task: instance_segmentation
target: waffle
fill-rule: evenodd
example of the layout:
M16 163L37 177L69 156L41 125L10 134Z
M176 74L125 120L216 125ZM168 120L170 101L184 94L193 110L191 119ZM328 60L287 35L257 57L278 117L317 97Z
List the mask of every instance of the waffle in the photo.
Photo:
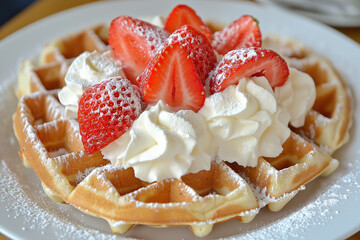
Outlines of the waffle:
M264 39L263 46L266 48L273 49L285 58L288 64L310 75L314 80L316 88L316 100L312 109L306 117L304 126L298 129L292 129L296 132L312 141L323 149L326 153L331 154L346 143L349 139L349 129L352 124L352 109L351 94L345 83L330 62L323 57L318 55L315 51L294 39L281 37L271 34Z
M321 149L293 131L283 146L284 152L276 158L259 158L258 167L241 167L235 163L229 164L218 159L213 162L210 170L186 175L179 179L168 179L160 182L148 183L135 178L132 167L128 169L112 165L98 152L90 156L84 152L80 137L77 120L65 118L64 108L59 102L57 95L59 90L64 84L64 76L70 61L83 51L94 49L87 46L94 46L83 41L80 45L76 39L87 39L79 36L95 36L103 51L107 48L106 37L96 34L93 27L88 35L83 32L54 41L43 49L38 66L25 59L20 69L17 94L20 98L16 112L13 117L14 131L20 145L19 155L25 166L32 167L40 179L47 195L55 201L70 204L89 214L106 219L114 233L124 233L137 224L162 227L173 226L187 226L198 236L204 236L210 233L214 224L236 218L241 222L250 222L258 213L261 208L266 206L272 211L278 211L303 188L305 184L321 175L328 175L337 167L338 161L333 159ZM70 49L65 48L72 38L75 42ZM317 144L317 139L313 135L305 136ZM314 109L308 114L318 111L316 103ZM306 132L306 126L300 131ZM350 117L351 111L345 113ZM65 54L72 50L73 54Z

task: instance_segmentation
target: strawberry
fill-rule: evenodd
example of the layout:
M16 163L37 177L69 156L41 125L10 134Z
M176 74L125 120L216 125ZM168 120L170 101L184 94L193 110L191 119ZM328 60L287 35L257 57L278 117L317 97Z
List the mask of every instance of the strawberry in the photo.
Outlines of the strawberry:
M189 56L194 64L201 83L204 85L205 84L205 80L208 76L209 72L216 66L217 60L216 56L212 48L210 43L205 36L193 28L189 26L183 26L174 32L165 42L163 47L165 48L176 43L180 43L187 51ZM142 79L138 77L138 81L142 82Z
M212 42L213 48L219 53L223 55L232 50L241 48L254 47L261 47L262 41L261 33L258 25L258 21L254 18L248 15L244 15L232 23L227 27L220 31L214 33L214 38Z
M136 79L143 71L158 49L167 38L169 34L163 29L146 22L126 16L121 16L114 19L111 23L109 30L109 43L117 59L119 59L123 65L124 71L127 77L133 84L137 85Z
M228 52L222 59L214 71L209 83L211 93L223 91L229 85L237 84L240 79L244 77L259 76L265 76L273 88L284 84L289 76L289 69L284 59L282 58L274 51L261 48L241 48L243 49L238 49Z
M184 25L188 25L194 28L204 34L209 41L212 39L212 33L208 27L201 19L196 13L193 9L186 5L177 5L172 11L169 15L165 22L164 29L168 31L170 33L172 33L179 28Z
M135 86L127 79L120 77L111 78L87 89L82 95L79 103L78 118L80 131L84 148L87 154L91 154L99 150L118 138L129 129L133 122L140 114L143 108L141 95Z
M195 66L186 49L178 42L173 44L163 47L151 61L145 70L140 76L142 80L141 89L145 102L152 104L156 104L159 100L163 100L167 104L173 107L175 110L186 109L197 111L203 106L205 99L205 92L203 86L200 81Z

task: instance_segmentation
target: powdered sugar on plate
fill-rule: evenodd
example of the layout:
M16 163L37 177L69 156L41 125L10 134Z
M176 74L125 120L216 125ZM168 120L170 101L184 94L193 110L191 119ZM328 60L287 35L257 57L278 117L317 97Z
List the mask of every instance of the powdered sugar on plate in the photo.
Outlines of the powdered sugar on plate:
M60 239L118 239L119 236L111 233L104 233L99 230L81 225L77 223L78 219L73 219L68 212L73 210L71 206L63 205L53 202L46 196L41 187L40 184L36 184L38 189L34 189L28 185L24 184L9 167L5 160L0 160L0 203L5 206L6 215L9 220L21 218L23 226L18 227L23 231L33 231L40 232L41 236L46 239L49 231L53 231L52 234ZM80 216L84 214L77 212Z
M360 172L352 173L346 175L337 181L334 185L320 193L318 197L313 201L310 202L298 211L294 211L285 218L277 221L273 224L267 227L261 227L258 231L245 234L240 239L247 239L251 238L262 239L288 239L292 238L303 239L307 239L305 236L307 227L324 227L341 213L341 208L352 195L351 193L353 190L358 191L360 190L360 185L359 181L360 177ZM360 196L356 195L356 200L360 201ZM359 166L360 162L358 159L355 163Z

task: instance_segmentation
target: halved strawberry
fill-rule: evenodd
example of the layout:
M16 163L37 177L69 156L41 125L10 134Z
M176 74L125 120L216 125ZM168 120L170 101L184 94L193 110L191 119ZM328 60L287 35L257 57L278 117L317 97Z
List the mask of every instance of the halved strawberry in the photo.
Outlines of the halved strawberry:
M254 47L261 47L262 41L261 32L259 28L257 20L251 16L247 15L244 15L232 23L227 27L220 31L214 33L214 38L212 42L213 48L219 53L223 55L232 50L241 48Z
M205 92L203 86L200 81L194 64L185 48L179 43L174 43L161 49L151 61L145 70L140 76L143 80L141 85L141 89L145 101L150 104L156 104L159 100L163 100L167 104L171 106L176 110L187 109L198 111L203 106L205 99Z
M186 5L177 5L172 11L169 15L165 23L164 28L166 30L170 33L172 33L179 28L184 25L188 25L194 28L204 34L209 41L212 39L212 33L210 29L208 27L196 13L193 9Z
M87 153L91 154L99 150L118 138L129 129L133 122L140 114L143 108L143 104L141 95L135 86L127 79L120 77L111 78L93 86L86 90L82 95L79 103L78 118L80 131L84 148Z
M228 52L222 59L214 71L210 83L210 89L211 93L220 92L230 85L237 84L240 79L244 77L259 76L265 76L273 88L284 84L289 76L289 69L284 59L282 58L274 51L261 48L241 48L243 49L238 49Z
M185 48L194 64L199 77L201 83L205 86L205 81L208 76L210 71L216 66L217 60L216 56L212 47L210 43L205 36L195 29L189 26L184 25L180 28L170 35L164 44L164 48L170 45L174 45L175 43L179 43ZM139 82L144 81L140 78L137 78Z
M117 59L119 59L123 65L126 76L132 83L137 85L136 79L143 71L156 52L158 48L162 45L169 35L164 29L143 21L126 16L119 16L112 21L109 30L109 43Z

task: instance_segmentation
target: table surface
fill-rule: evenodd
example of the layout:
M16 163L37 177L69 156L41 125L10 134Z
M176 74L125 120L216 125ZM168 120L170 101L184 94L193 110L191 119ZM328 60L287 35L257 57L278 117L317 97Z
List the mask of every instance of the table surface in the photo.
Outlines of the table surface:
M60 1L56 0L38 0L32 4L24 10L0 27L0 40L31 23L50 15L63 10L73 7L91 2L98 1L96 0L64 0ZM336 27L335 29L341 32L354 40L360 44L360 27L356 27L346 28ZM347 239L350 240L360 240L360 231ZM0 240L8 240L8 238L0 233Z

